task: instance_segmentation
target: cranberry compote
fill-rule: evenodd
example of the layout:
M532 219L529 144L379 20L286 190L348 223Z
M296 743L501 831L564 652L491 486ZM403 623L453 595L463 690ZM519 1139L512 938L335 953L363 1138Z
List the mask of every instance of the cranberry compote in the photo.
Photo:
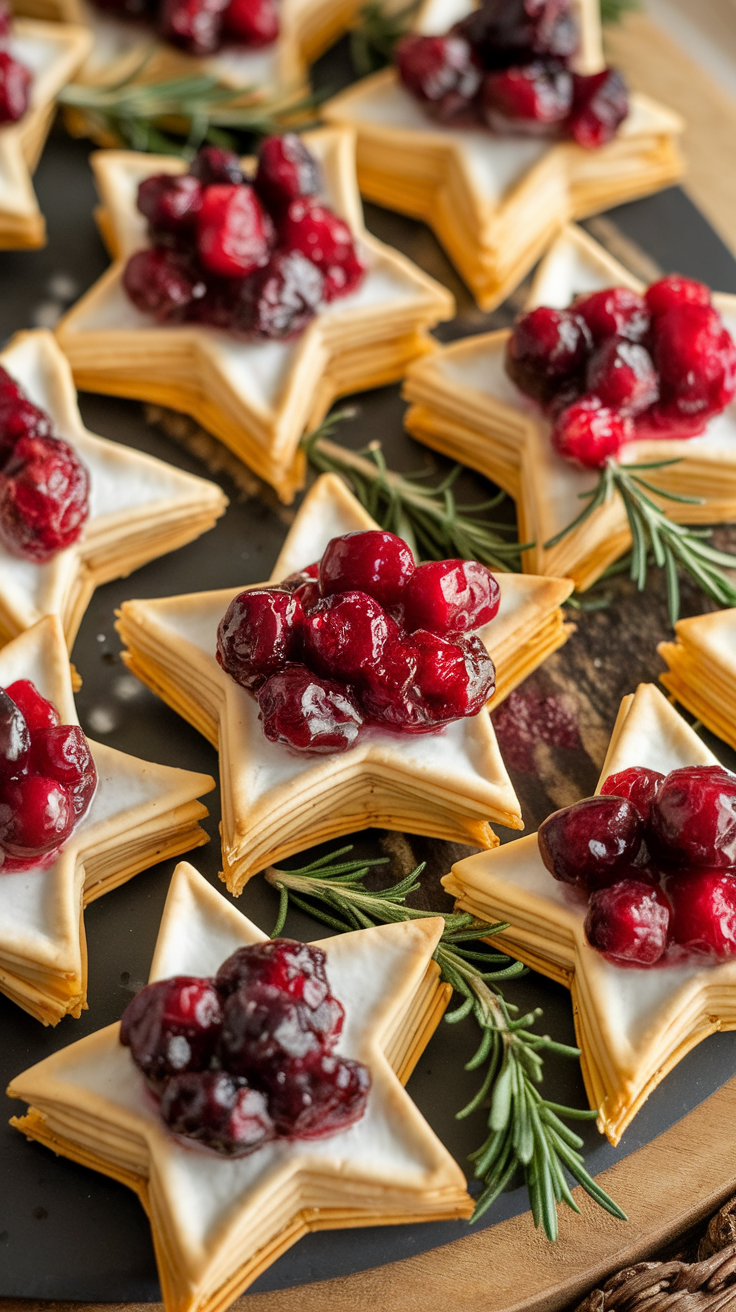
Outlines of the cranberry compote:
M736 955L736 777L719 766L692 766L674 770L666 776L646 767L631 767L609 776L602 785L601 796L584 800L549 817L540 828L538 838L541 857L554 876L590 893L585 929L589 944L618 964L643 967L680 961L687 955L715 961Z
M131 1001L121 1020L120 1039L160 1100L161 1117L174 1133L196 1141L225 1156L243 1157L274 1138L316 1139L345 1130L363 1116L371 1084L369 1070L362 1064L334 1053L343 1026L344 1008L331 992L322 949L284 939L239 948L212 978L176 977L149 984Z
M480 6L444 35L409 34L401 39L396 50L397 71L403 85L431 116L445 122L463 124L483 121L494 131L569 136L586 149L596 149L609 142L628 113L628 92L619 74L610 67L593 76L580 77L569 67L581 41L578 22L571 0L483 0Z
M128 258L123 277L124 290L137 308L163 324L193 322L229 331L248 340L290 339L302 332L323 304L356 291L366 272L349 226L317 197L323 186L320 166L299 136L289 133L262 142L255 179L246 179L235 154L216 147L202 147L186 174L165 173L148 177L139 186L137 205L147 220L151 245Z
M477 715L495 691L495 667L482 642L473 631L493 620L501 603L498 580L481 563L464 560L433 561L417 566L405 541L384 530L367 530L332 538L320 559L276 586L244 592L234 598L218 629L217 661L235 681L257 697L264 734L270 741L308 753L333 753L353 746L363 725L373 725L405 733L427 733L460 718Z
M29 680L21 680L0 691L0 868L7 872L47 864L69 838L76 824L89 809L97 784L97 774L93 758L82 730L76 725L62 725L56 708L42 696Z
M562 457L588 468L601 469L628 442L637 438L690 438L703 432L709 420L721 413L736 397L736 346L703 284L673 274L650 286L643 297L626 288L611 288L577 297L567 310L539 306L518 318L506 345L505 370L517 387L540 405L552 423L551 443Z
M29 105L32 76L31 71L10 53L9 47L11 31L11 12L7 0L0 0L0 125L16 122L23 117Z
M208 56L229 45L256 50L272 44L279 36L279 13L274 0L94 0L99 9L123 19L148 20L165 40L195 56Z
M42 565L79 539L89 512L89 478L87 470L71 445L53 435L50 417L29 401L22 388L0 366L0 544L13 555Z

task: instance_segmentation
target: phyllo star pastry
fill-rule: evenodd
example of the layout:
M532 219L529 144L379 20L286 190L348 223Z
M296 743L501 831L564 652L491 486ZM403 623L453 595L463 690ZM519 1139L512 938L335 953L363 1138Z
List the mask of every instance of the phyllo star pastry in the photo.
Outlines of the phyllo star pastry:
M111 1176L137 1191L150 1220L166 1312L208 1312L226 1308L264 1270L309 1230L466 1217L473 1210L462 1172L402 1088L437 1025L449 998L432 955L445 923L439 918L387 925L333 937L313 945L268 939L185 863L175 871L161 924L149 984L129 1005L121 1026L116 1023L58 1052L16 1078L8 1092L29 1104L28 1113L12 1122L22 1132L72 1160ZM242 1031L241 1012L250 1005L248 1033ZM296 1054L295 1032L303 1039Z
M493 697L492 656L503 695L568 636L558 608L569 593L569 580L534 580L509 574L494 576L473 563L478 598L484 586L492 590L496 617L455 642L435 632L399 642L399 624L371 595L349 590L341 606L317 606L316 630L326 609L333 614L306 667L299 660L282 662L295 609L308 611L317 589L315 564L331 541L340 545L344 534L381 532L336 476L324 475L313 486L299 510L267 586L285 584L276 594L251 589L262 610L253 629L265 639L254 659L275 675L266 682L253 664L252 631L248 656L238 635L251 621L243 615L242 589L234 589L149 601L127 601L121 609L118 627L126 649L122 657L131 670L219 748L223 804L223 879L236 895L258 870L308 846L370 826L403 830L488 847L497 842L491 823L521 828L519 807L498 749L485 700ZM356 642L388 643L386 668L379 678L346 677L344 665L330 675L330 633L344 621ZM444 664L418 675L414 665L420 653ZM416 690L394 697L396 689L419 677L427 697ZM411 556L401 541L386 533L392 550ZM345 617L357 598L354 622ZM348 561L354 558L350 538L346 539Z
M619 74L604 65L598 0L528 6L485 3L476 8L472 0L433 0L420 10L416 31L399 42L395 67L376 73L337 95L323 110L328 121L356 131L358 179L364 197L429 223L484 311L493 310L519 283L565 223L670 185L683 171L677 143L683 124L675 114L643 94L629 95Z
M86 1005L87 971L83 907L150 866L208 842L199 822L208 812L197 799L215 786L210 777L142 761L84 738L76 717L66 645L58 617L50 616L0 649L0 991L45 1024L56 1024L66 1013L78 1017Z
M91 35L80 25L41 22L31 18L12 18L4 0L0 10L0 64L2 68L2 89L0 93L0 248L36 248L44 245L46 237L45 221L40 211L31 181L55 113L55 97L77 70L88 53L92 42Z
M354 175L353 137L346 131L324 130L297 137L270 138L262 144L255 176L248 182L237 159L228 152L204 148L188 170L184 161L125 152L102 152L93 161L103 202L103 228L116 258L114 265L62 321L57 334L79 384L89 390L150 400L189 413L237 454L287 502L304 480L305 459L298 445L305 428L320 422L335 397L401 378L409 361L434 348L426 329L454 313L451 295L402 256L365 232Z
M704 725L730 746L736 750L736 609L731 608L680 620L675 626L676 641L659 643L658 651L667 663L668 669L659 678L672 696Z
M17 334L0 356L0 643L8 640L46 615L58 616L70 650L93 591L101 583L126 575L147 562L192 540L212 526L228 504L219 486L179 470L145 454L94 435L83 426L68 363L50 333L40 330Z
M510 928L497 936L505 951L570 989L582 1070L591 1107L600 1108L599 1127L615 1145L654 1088L693 1047L715 1031L736 1028L736 782L654 686L642 685L621 704L596 796L550 816L536 834L457 863L443 882L462 908L487 919L509 921Z
M580 229L570 227L557 239L535 275L526 312L514 328L457 341L409 369L404 391L412 404L404 420L413 437L478 470L505 489L517 502L520 541L534 543L522 558L525 571L571 577L582 591L631 545L631 532L623 501L615 489L577 522L610 456L624 466L652 462L662 466L641 475L652 485L685 501L660 501L668 516L679 523L703 524L736 518L736 410L733 399L736 382L736 298L674 275L647 288ZM542 340L547 329L564 331L569 323L573 333L568 374L563 360L559 377L541 378L519 358L519 343L528 340L544 371ZM651 356L641 339L651 326L652 335Z

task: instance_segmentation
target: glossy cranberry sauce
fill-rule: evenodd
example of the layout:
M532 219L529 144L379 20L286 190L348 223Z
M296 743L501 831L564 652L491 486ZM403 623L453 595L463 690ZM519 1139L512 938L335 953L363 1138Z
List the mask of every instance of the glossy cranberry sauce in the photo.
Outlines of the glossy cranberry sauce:
M673 274L651 285L643 296L620 286L578 296L567 310L541 306L519 317L507 342L505 364L507 373L519 389L538 402L552 422L551 441L557 453L588 468L602 468L610 457L615 457L624 443L638 438L687 439L702 433L709 421L722 412L736 394L736 346L711 300L711 290L702 283Z
M363 1116L371 1083L369 1071L362 1063L339 1056L334 1051L343 1027L344 1008L332 994L325 968L326 954L319 948L283 938L239 949L222 964L215 978L175 977L149 984L130 1002L121 1020L120 1039L158 1098L162 1117L173 1133L195 1140L225 1156L243 1157L275 1138L318 1139L345 1130Z
M319 562L277 585L241 592L231 603L218 628L217 660L228 674L257 698L264 732L269 740L309 753L335 753L353 746L362 727L372 725L409 734L429 733L453 721L478 714L495 689L495 668L480 638L473 631L495 618L500 602L500 586L486 567L474 561L450 560L415 565L411 551L401 538L380 529L333 537Z
M554 877L588 896L585 930L589 943L616 964L641 967L677 963L690 958L705 962L721 961L736 955L736 777L720 766L691 766L675 770L665 777L656 771L636 766L607 777L600 794L552 814L543 822L538 833L539 850L545 865Z
M45 563L79 539L89 513L89 476L85 466L69 443L54 435L51 417L30 401L18 383L0 366L0 544L12 554L39 564Z
M396 50L396 63L402 83L432 117L448 125L484 124L494 132L570 137L585 149L597 149L610 141L629 110L628 91L619 73L610 67L588 77L574 73L569 65L581 42L578 23L571 0L482 0L481 5L444 35L429 36L414 34L403 37Z
M0 870L6 873L50 864L88 810L97 787L97 770L86 739L79 725L62 725L56 707L41 695L31 681L22 679L0 690Z
M156 30L161 38L195 56L210 56L225 46L235 45L256 50L272 44L279 35L279 10L275 0L93 0L97 8L118 18L148 22Z
M139 185L137 206L147 220L151 246L134 253L127 262L123 279L126 292L138 309L167 324L187 322L223 329L251 340L294 338L309 324L321 305L357 290L366 272L347 223L318 199L323 182L319 165L299 136L291 133L266 139L261 145L255 174L247 179L234 153L215 147L202 147L186 174L159 174L148 177Z
M31 71L10 53L11 24L12 16L10 6L6 0L0 0L0 124L13 123L21 119L28 109L32 79Z

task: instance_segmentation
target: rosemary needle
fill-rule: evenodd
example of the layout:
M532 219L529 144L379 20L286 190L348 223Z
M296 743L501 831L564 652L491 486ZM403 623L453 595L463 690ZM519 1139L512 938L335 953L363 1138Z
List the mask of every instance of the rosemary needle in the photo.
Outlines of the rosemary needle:
M580 1151L584 1142L565 1124L565 1120L595 1118L596 1112L565 1107L543 1098L538 1088L543 1076L543 1053L552 1052L576 1059L579 1050L531 1031L542 1012L538 1009L519 1018L516 1007L506 1001L497 984L526 972L523 965L485 947L488 939L508 926L480 921L468 913L438 913L405 906L406 898L418 888L422 865L388 888L377 892L366 888L363 880L371 867L386 864L386 857L367 862L348 858L353 847L346 846L297 870L268 869L266 879L280 894L279 912L271 937L282 933L290 902L339 932L443 914L445 928L434 955L444 979L459 996L458 1006L444 1018L453 1024L472 1014L481 1030L479 1046L466 1065L466 1070L486 1069L475 1096L456 1115L461 1119L487 1107L488 1136L471 1156L475 1175L484 1185L470 1222L478 1220L519 1172L525 1180L534 1221L553 1242L558 1234L557 1203L562 1202L579 1212L566 1178L566 1170L598 1205L619 1219L627 1219L623 1211L587 1173ZM473 943L484 948L481 952L468 945Z

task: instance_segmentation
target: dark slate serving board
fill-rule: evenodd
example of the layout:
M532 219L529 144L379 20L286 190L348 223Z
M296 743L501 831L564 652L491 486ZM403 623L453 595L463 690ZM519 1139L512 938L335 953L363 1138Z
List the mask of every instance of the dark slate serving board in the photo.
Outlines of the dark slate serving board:
M570 616L578 621L578 634L522 687L513 716L500 717L499 736L530 829L554 808L593 790L620 698L642 680L655 680L662 667L655 644L669 633L661 581L654 576L645 601L625 578L611 583L609 608ZM17 1107L6 1098L0 1124L0 1297L119 1301L156 1301L160 1295L147 1222L136 1198L125 1188L30 1145L5 1123ZM269 500L244 496L224 477L231 508L213 531L190 546L98 591L84 619L72 657L85 682L77 703L87 733L131 754L217 775L217 755L199 735L124 671L113 626L115 608L127 597L151 597L256 582L268 576L285 534L288 516ZM145 982L173 861L141 875L87 909L90 1008L79 1021L67 1019L50 1031L0 997L0 1078L3 1088L14 1074L59 1048L117 1019L130 997ZM91 217L95 198L85 144L56 132L51 136L35 179L48 222L49 244L40 252L0 252L0 341L22 328L49 325L109 264ZM719 290L736 292L736 262L681 190L673 189L611 212L595 231L613 243L629 242L628 255L703 279ZM315 1234L301 1241L251 1287L261 1292L347 1274L422 1252L467 1235L466 1222L452 1222ZM687 1057L649 1100L615 1151L588 1125L585 1129L588 1166L595 1174L667 1129L736 1072L736 1034L714 1036ZM458 1123L453 1116L475 1089L476 1079L461 1068L474 1049L474 1026L441 1026L412 1077L409 1092L462 1166L483 1136L482 1114ZM476 308L426 227L369 205L368 226L452 288L458 300L458 318L437 330L443 341L509 323L513 304L487 317ZM398 386L355 397L359 415L339 433L344 443L358 448L379 434L392 467L411 470L430 460L428 454L404 434ZM88 394L80 398L84 420L93 430L201 474L202 466L158 429L146 424L142 405ZM371 830L355 839L357 851L368 856L394 854L397 875L412 858L427 861L419 904L439 909L449 905L437 881L467 848L409 837L409 853L395 837ZM535 974L505 986L508 997L525 1009L543 1007L542 1028L562 1042L575 1042L568 993ZM577 1063L548 1057L546 1088L556 1101L586 1105ZM237 905L267 932L276 918L276 898L258 877L249 884ZM192 859L219 890L218 795L209 796L211 844ZM481 1224L491 1225L527 1209L524 1189L506 1192ZM548 698L558 729L535 755L534 709ZM325 929L297 913L285 929L296 938L322 937ZM323 62L321 81L345 81L343 51ZM699 613L710 604L685 584L683 613ZM469 474L463 484L469 498L488 495L483 480ZM722 745L708 739L723 761L732 766L736 760ZM723 545L736 546L736 532L718 531ZM532 733L518 729L526 713Z

